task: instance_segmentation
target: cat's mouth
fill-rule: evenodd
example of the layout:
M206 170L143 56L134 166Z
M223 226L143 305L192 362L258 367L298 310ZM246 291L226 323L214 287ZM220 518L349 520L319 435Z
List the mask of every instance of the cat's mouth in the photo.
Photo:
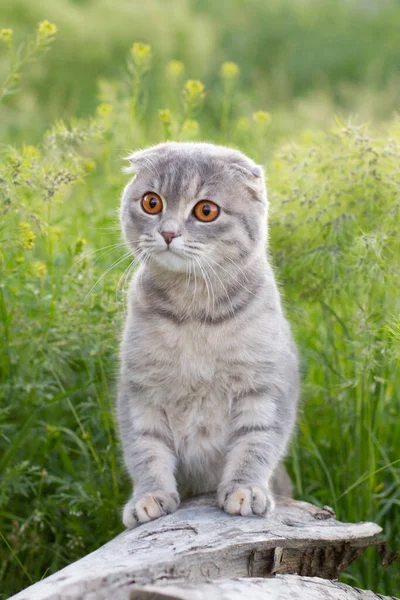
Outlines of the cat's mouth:
M176 271L187 272L188 266L188 260L182 252L170 248L155 254L154 257L155 261L162 266L167 269Z

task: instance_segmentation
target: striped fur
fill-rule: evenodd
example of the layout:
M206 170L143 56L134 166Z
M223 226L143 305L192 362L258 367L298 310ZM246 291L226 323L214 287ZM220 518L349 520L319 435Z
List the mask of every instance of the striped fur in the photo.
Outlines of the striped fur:
M267 201L262 170L240 152L211 144L167 143L134 154L130 159L134 177L123 191L121 221L126 242L142 263L133 278L129 291L128 313L121 348L121 368L118 404L118 418L126 465L134 482L134 493L123 512L123 523L129 528L177 509L181 495L218 490L219 503L229 514L267 514L274 506L271 487L294 426L298 393L298 361L288 324L284 317L273 272L267 258ZM194 205L203 198L215 202L220 208L220 216L211 223L198 222L192 213ZM164 211L157 215L145 214L140 199L149 191L156 192L163 199ZM172 231L177 234L168 247L160 231Z

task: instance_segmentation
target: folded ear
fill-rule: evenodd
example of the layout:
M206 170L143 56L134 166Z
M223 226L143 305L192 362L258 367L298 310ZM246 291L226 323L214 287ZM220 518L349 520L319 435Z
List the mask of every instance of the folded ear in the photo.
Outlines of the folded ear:
M240 181L251 193L252 198L262 203L267 203L267 198L265 182L264 170L261 166L256 164L249 160L239 164L236 162L230 165L231 172L240 179Z
M264 179L264 171L262 166L253 163L249 160L247 164L247 161L239 164L235 162L232 165L233 168L239 172L240 172L246 177L260 179Z
M129 165L123 168L123 172L133 174L137 173L142 168L146 166L150 169L154 168L152 158L159 154L163 152L165 144L161 144L140 150L139 150L128 156L123 159L129 161Z
M259 178L263 177L264 171L263 173L263 169L261 166L254 163L250 163L248 167L249 172L250 172L254 177Z
M137 173L140 169L146 159L146 155L149 151L149 149L145 149L143 150L139 150L124 158L125 161L129 161L129 164L122 169L124 173L133 174Z

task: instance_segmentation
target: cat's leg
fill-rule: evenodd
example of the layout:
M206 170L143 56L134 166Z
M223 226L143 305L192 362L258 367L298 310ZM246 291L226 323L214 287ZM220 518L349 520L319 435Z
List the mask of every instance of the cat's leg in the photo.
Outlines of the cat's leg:
M130 390L121 391L119 396L118 409L118 416L126 466L134 482L134 489L132 497L125 506L123 512L123 523L128 528L132 528L140 524L157 518L175 511L179 507L180 500L174 473L176 462L176 456L171 432L162 409L147 405L142 411L144 390L140 389L140 404L136 398L131 385Z
M268 385L236 399L229 429L228 448L222 480L218 488L218 498L220 506L228 513L246 516L255 514L260 515L265 515L272 511L275 505L272 493L271 477L283 455L294 423L294 412L288 407L287 415L282 409L285 402L280 403L278 411L276 399L268 396Z

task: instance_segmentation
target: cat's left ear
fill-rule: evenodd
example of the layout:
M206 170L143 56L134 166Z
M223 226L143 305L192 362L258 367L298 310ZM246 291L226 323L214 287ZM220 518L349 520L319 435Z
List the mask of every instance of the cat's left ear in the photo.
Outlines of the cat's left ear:
M241 172L244 176L251 177L258 179L264 179L264 171L261 165L258 165L249 161L248 164L239 164L235 163L231 166L239 172Z
M267 202L267 197L265 183L265 176L263 167L254 163L250 160L240 163L234 162L231 166L231 170L235 175L248 190L252 192L251 196L255 199L263 203Z

